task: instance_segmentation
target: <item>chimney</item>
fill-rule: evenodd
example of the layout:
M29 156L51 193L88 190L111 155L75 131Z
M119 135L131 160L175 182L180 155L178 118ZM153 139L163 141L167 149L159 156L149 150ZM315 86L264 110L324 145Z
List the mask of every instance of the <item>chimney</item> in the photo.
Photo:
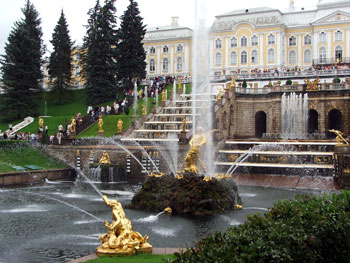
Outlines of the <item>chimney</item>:
M171 17L171 26L176 27L178 26L178 21L179 17L175 16L176 17Z

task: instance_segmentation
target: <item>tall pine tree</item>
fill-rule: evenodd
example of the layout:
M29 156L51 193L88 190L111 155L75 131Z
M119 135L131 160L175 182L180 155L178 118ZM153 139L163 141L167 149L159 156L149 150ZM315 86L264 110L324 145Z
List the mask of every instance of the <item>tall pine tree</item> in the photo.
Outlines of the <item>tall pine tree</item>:
M115 96L117 84L116 77L116 67L115 46L117 42L117 33L116 28L117 22L116 15L115 0L106 0L103 7L100 6L99 0L97 0L95 7L89 11L89 18L87 28L87 33L84 39L84 43L83 47L85 51L82 58L83 64L83 72L86 80L85 85L89 103L96 104L110 100Z
M59 104L61 104L65 95L67 90L71 87L71 80L72 60L71 55L73 43L70 37L67 22L62 9L61 15L55 28L53 33L51 42L53 46L53 51L50 56L49 66L48 67L49 69L48 74L49 72L50 86L52 87L53 93L58 100Z
M0 105L3 119L8 120L13 120L29 116L33 116L37 114L38 104L41 97L42 87L42 73L41 68L44 49L42 38L41 21L38 13L30 0L27 0L23 9L24 18L15 23L13 28L9 35L8 40L5 46L5 55L3 55L1 60L2 78L5 93L2 101Z
M136 79L141 79L145 78L146 74L146 53L143 47L142 41L146 32L145 25L143 25L143 19L140 15L137 2L130 0L130 3L127 9L121 18L121 27L119 31L119 41L117 47L117 74L118 80L123 81L124 85L132 87L132 82Z

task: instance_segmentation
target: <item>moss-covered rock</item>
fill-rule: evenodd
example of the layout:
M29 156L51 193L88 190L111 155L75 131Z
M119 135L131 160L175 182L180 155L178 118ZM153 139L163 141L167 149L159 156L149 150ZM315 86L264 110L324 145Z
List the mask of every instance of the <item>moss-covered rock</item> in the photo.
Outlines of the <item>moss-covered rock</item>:
M156 212L162 211L165 207L171 207L174 214L205 215L211 215L234 209L234 205L241 202L237 192L236 184L230 179L222 179L219 181L214 178L208 182L203 180L204 176L186 173L182 179L178 180L172 175L165 175L161 177L149 177L144 184L140 191L136 194L127 208L145 210Z

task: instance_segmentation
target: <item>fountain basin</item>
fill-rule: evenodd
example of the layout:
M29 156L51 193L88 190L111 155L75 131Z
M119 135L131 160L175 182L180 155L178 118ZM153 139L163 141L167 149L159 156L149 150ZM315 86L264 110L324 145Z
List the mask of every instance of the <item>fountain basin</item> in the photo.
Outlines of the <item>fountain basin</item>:
M218 180L213 178L209 181L204 181L204 176L190 173L184 173L182 179L176 179L173 175L169 174L159 177L149 177L143 185L141 189L133 198L127 208L157 212L161 211L167 207L172 208L174 214L201 215L213 215L234 209L235 204L242 204L237 192L237 185L230 179L224 179Z

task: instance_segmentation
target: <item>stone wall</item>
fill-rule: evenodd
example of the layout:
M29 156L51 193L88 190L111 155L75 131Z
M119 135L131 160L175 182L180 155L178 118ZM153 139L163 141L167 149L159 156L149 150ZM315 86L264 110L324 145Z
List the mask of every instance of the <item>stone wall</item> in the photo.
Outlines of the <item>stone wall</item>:
M215 127L221 131L224 138L255 138L255 118L256 114L261 111L266 114L266 133L281 133L281 102L282 92L273 92L266 94L250 94L236 93L234 89L229 89L224 95L222 101L218 100L215 109L215 114L217 123ZM330 111L334 109L340 111L342 116L341 130L347 134L350 134L350 90L323 91L308 91L308 108L316 110L318 115L318 129L319 133L327 133L329 125L328 120L328 115Z
M7 186L20 185L27 184L40 183L45 181L45 179L52 180L74 180L76 177L76 171L73 169L58 169L54 170L44 170L21 172L13 172L2 174L0 174L0 186Z

